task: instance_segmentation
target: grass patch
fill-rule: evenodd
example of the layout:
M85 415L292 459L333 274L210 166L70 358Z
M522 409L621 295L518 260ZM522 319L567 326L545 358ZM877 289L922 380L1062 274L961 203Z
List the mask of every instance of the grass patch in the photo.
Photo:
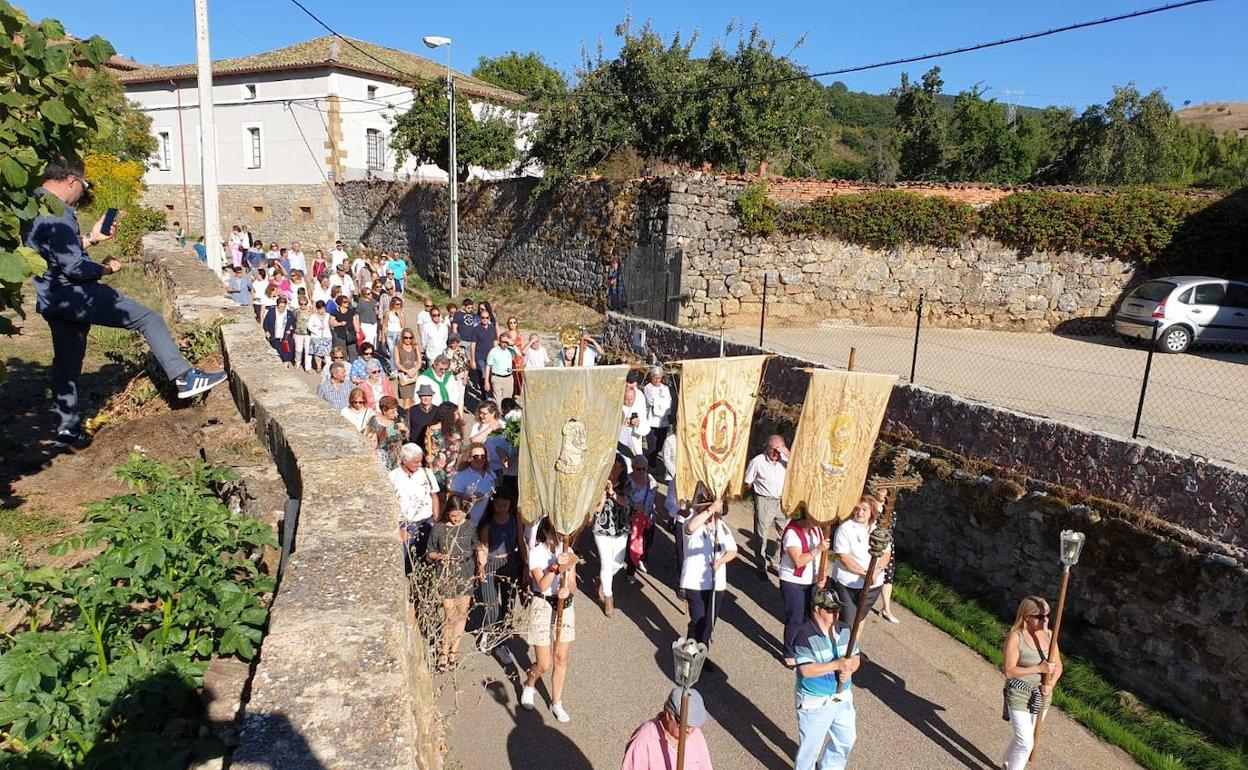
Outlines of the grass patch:
M45 537L56 534L64 530L67 521L57 517L37 506L28 504L12 509L0 509L0 536L8 542Z
M1145 706L1134 696L1118 689L1098 674L1091 664L1067 653L1063 656L1064 674L1054 695L1055 704L1077 721L1108 742L1122 749L1148 770L1248 770L1248 755L1243 747L1225 746L1185 722ZM1002 664L1002 649L1008 626L973 600L966 600L947 586L905 564L898 564L893 597L915 614L962 642L998 667Z

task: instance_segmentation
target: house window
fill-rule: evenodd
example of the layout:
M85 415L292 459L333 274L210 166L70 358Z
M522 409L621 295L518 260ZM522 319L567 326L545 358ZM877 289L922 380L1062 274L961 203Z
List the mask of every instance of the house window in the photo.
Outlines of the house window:
M263 161L261 130L260 126L251 126L246 128L247 134L247 146L246 150L247 154L247 168L252 169L258 169L262 167Z
M376 100L378 91L378 86L374 85L367 85L367 99L372 100Z
M243 87L243 100L255 100L257 95L257 88L255 84L245 84Z
M367 166L369 171L379 171L384 170L385 158L385 151L384 138L381 131L377 129L366 129L367 153Z
M161 170L170 170L171 166L171 135L169 131L159 131L157 134L158 141L156 163L157 167Z

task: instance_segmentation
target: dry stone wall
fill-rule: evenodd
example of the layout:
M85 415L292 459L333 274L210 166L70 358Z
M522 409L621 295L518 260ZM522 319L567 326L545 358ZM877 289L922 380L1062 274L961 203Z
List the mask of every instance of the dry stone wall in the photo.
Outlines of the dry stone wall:
M661 243L665 230L666 186L662 180L598 181L575 183L558 196L537 194L533 178L464 184L461 192L459 218L459 248L461 279L466 287L490 281L515 280L598 307L603 303L604 281L611 256L626 259L633 250ZM341 225L344 239L384 250L397 249L408 256L418 272L443 287L449 284L447 231L448 198L446 185L373 181L346 182L336 188L342 206Z
M310 257L315 248L322 248L328 253L337 237L339 207L329 184L307 185L224 185L219 187L219 204L223 240L234 224L246 225L253 234L262 237L266 245L275 241L287 246L297 240ZM182 187L173 185L151 185L143 192L142 203L163 212L168 223L187 221ZM202 192L200 186L188 186L185 202L190 212L188 234L200 235L203 229Z
M821 237L778 233L763 237L742 232L734 204L747 181L697 173L672 181L668 209L668 231L683 253L682 290L691 298L681 311L682 325L710 327L757 324L762 311L765 276L767 281L767 317L783 323L812 324L826 318L847 319L870 324L912 324L920 292L926 292L925 322L939 326L1020 330L1047 330L1068 319L1107 315L1136 272L1133 262L1073 253L1023 252L986 239L973 239L953 249L924 246L874 248ZM779 195L788 196L794 183L779 182ZM952 197L964 188L927 191ZM991 188L997 198L1009 192Z
M185 320L211 321L221 316L234 321L222 328L222 345L235 403L265 442L291 497L301 500L294 550L287 563L271 607L269 627L256 661L231 766L237 770L334 768L342 770L435 770L441 766L439 720L422 639L415 626L403 565L396 498L373 449L277 360L249 311L224 298L220 281L163 232L144 237L144 256L173 291L176 313Z
M903 499L897 533L900 558L930 572L970 596L981 598L1003 618L1011 617L1020 597L1029 593L1052 594L1056 583L1056 546L1061 528L1082 528L1091 540L1075 580L1068 619L1079 648L1129 689L1228 738L1248 732L1248 703L1240 696L1248 684L1248 521L1244 514L1248 476L1222 466L1167 452L1143 443L1099 434L898 382L886 411L884 431L896 440L968 457L1029 480L1023 497L1007 493L992 477L946 465L942 471L918 464L926 480L920 492ZM719 337L613 313L607 315L606 347L617 357L651 363L720 355ZM764 369L762 410L755 417L753 442L778 431L791 439L814 362L774 354ZM1101 514L1060 500L1061 490L1079 492L1121 503L1156 517ZM759 347L724 342L726 355L765 354ZM638 333L644 334L644 347L635 347Z

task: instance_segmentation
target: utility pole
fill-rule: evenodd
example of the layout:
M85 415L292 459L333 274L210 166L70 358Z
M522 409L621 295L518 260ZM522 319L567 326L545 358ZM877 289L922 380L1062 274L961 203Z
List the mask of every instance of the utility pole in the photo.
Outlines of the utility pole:
M1006 113L1007 123L1012 126L1015 124L1017 113L1017 107L1021 99L1025 92L1022 90L1003 89L1003 93L1006 99ZM1018 99L1013 97L1019 97Z
M221 245L219 199L218 195L212 64L210 51L207 0L195 0L196 43L198 70L198 89L200 128L201 185L203 200L204 237L208 266L219 276L223 261Z

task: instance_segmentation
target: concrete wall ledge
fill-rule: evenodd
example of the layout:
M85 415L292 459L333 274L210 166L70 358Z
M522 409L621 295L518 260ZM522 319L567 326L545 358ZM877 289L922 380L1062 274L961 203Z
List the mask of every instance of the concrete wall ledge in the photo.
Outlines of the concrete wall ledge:
M240 726L240 740L229 766L238 770L400 770L439 768L438 718L422 639L414 625L397 528L398 510L392 488L373 450L292 372L280 364L249 311L224 298L220 280L165 233L144 238L144 256L150 270L168 284L179 317L208 323L221 316L236 321L222 328L222 346L234 398L244 419L254 420L258 435L266 442L291 496L302 500L295 546L272 604L268 633L263 641Z

